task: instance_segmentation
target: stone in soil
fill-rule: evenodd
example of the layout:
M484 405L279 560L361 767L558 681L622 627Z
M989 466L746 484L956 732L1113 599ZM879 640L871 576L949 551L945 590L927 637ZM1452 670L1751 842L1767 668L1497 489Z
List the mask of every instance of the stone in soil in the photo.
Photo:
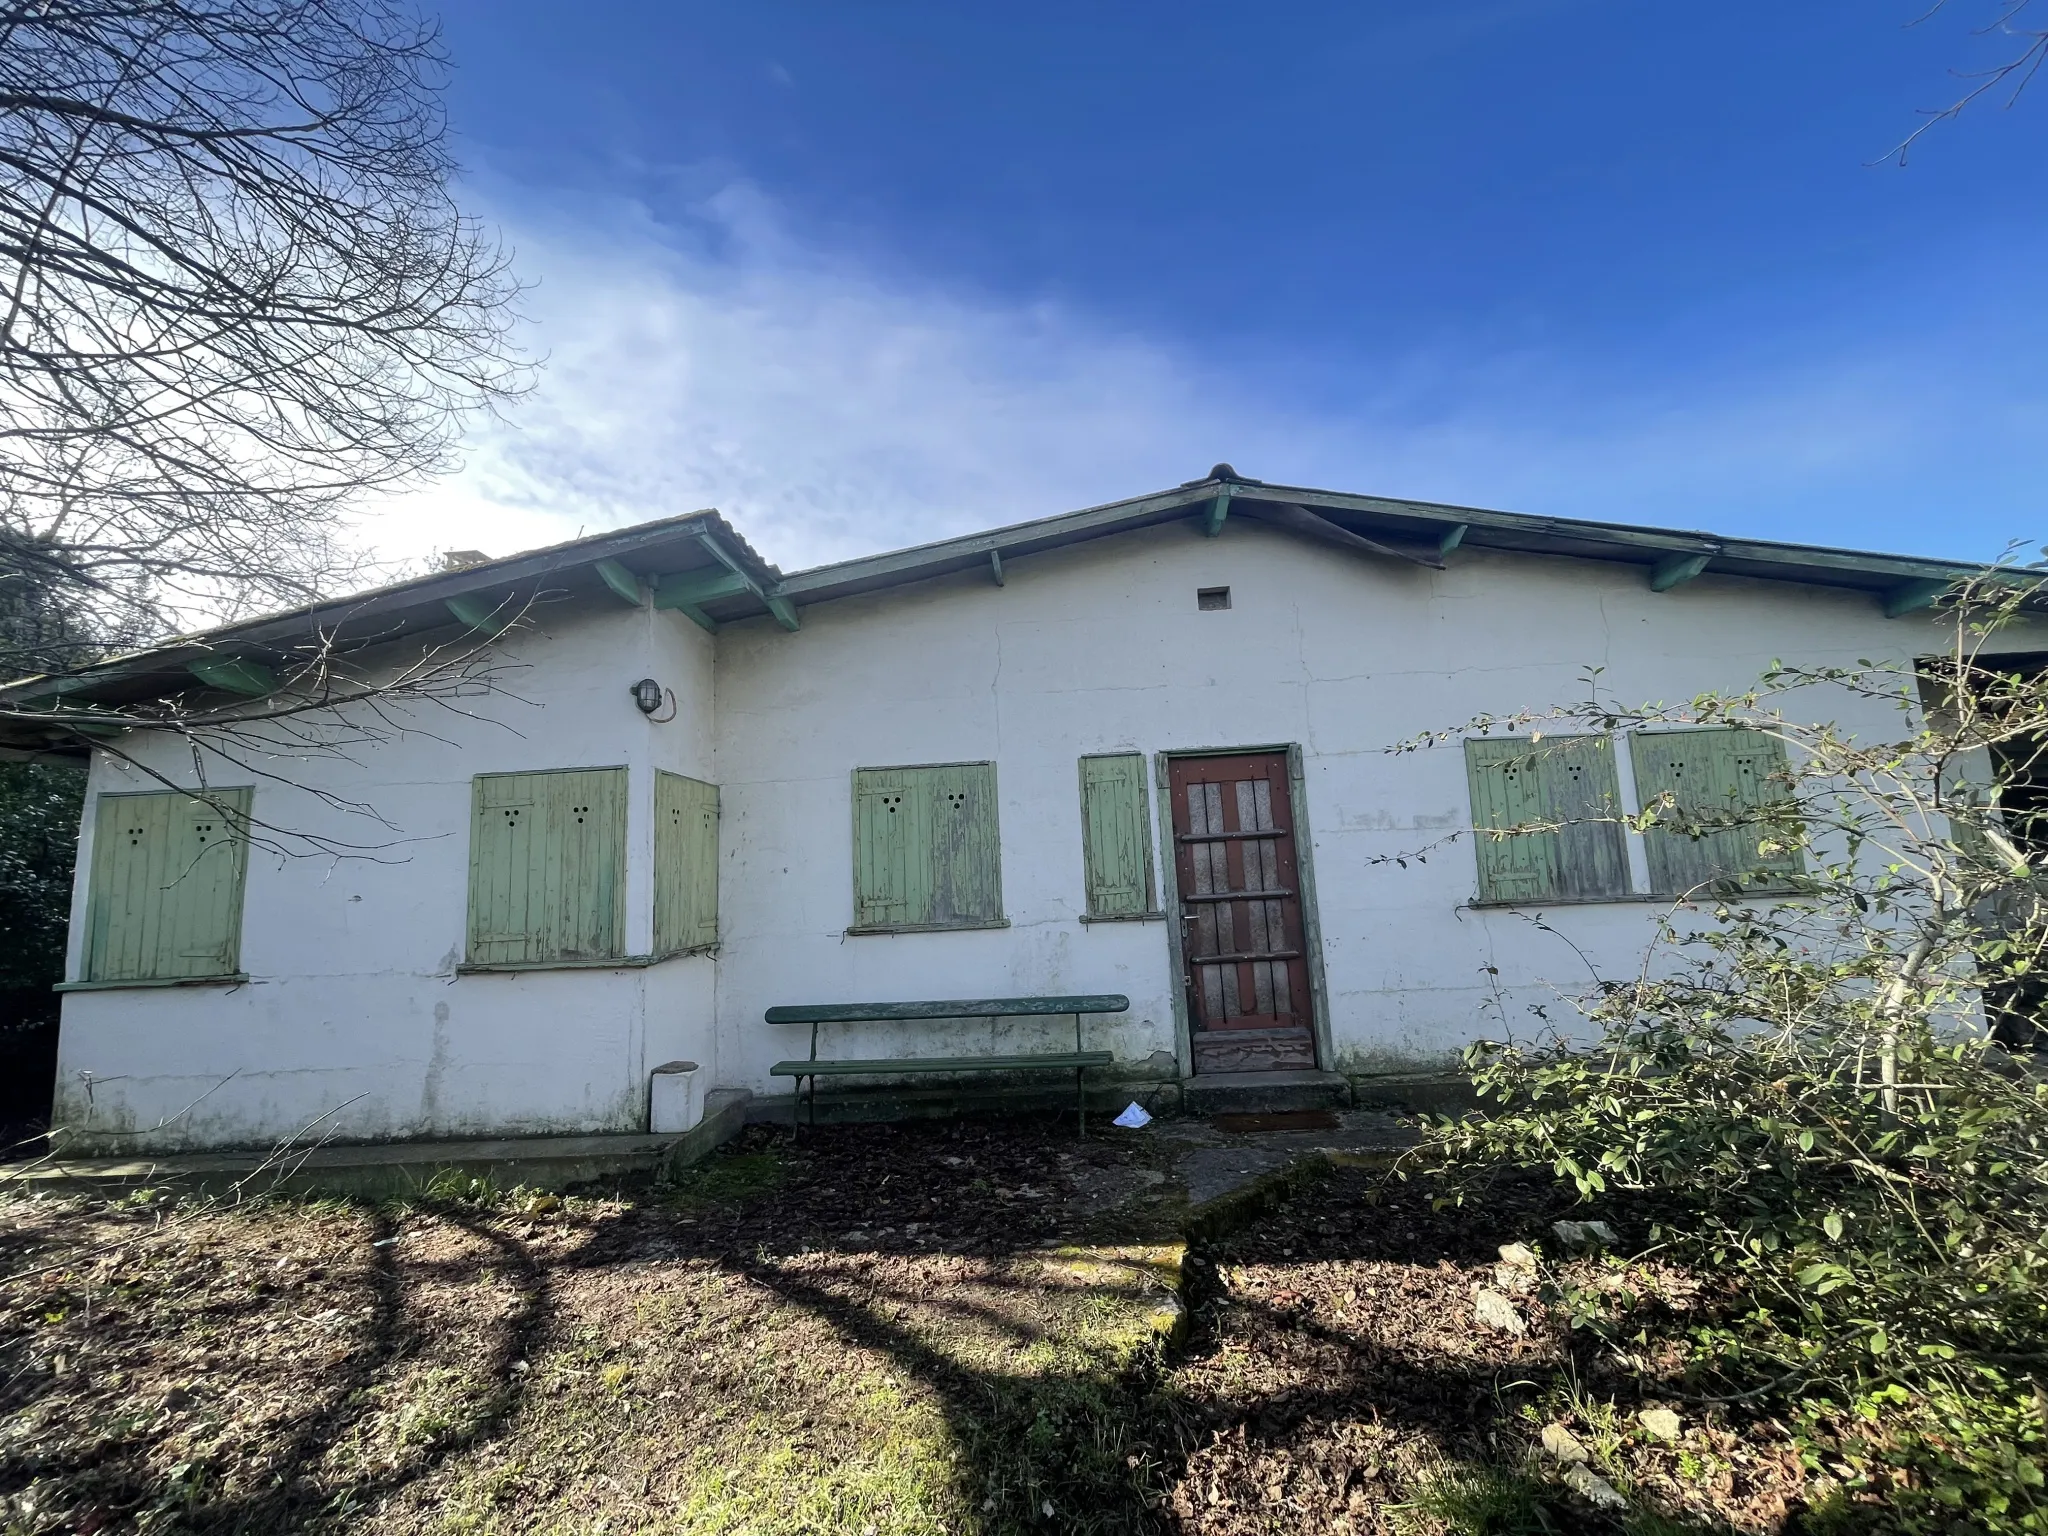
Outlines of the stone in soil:
M1475 1297L1474 1314L1479 1324L1518 1336L1527 1333L1527 1326L1519 1311L1505 1295L1489 1289L1479 1289Z
M1545 1426L1541 1434L1540 1443L1545 1454L1560 1462L1575 1464L1586 1463L1590 1458L1590 1453L1582 1442L1563 1424L1553 1423Z

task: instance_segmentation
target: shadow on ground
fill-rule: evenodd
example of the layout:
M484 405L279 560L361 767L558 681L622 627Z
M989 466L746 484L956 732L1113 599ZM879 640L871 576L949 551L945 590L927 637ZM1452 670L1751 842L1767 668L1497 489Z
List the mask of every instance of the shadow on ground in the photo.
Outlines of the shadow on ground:
M1472 1221L1437 1220L1363 1168L1244 1194L1237 1224L1210 1221L1191 1254L1181 1244L1191 1216L1169 1136L1088 1137L1042 1122L755 1130L671 1188L566 1199L450 1185L392 1207L278 1201L229 1210L159 1201L12 1200L0 1260L0 1527L15 1532L234 1531L1120 1532L1385 1531L1463 1528L1401 1505L1444 1467L1518 1467L1572 1360L1566 1340L1536 1318L1522 1336L1475 1329L1470 1289L1490 1275L1496 1247L1545 1214L1535 1196ZM1590 1456L1609 1469L1650 1465L1637 1445L1610 1447L1589 1427ZM1550 1479L1554 1508L1601 1527ZM1702 1424L1687 1454L1706 1467L1715 1454ZM1638 1502L1681 1506L1646 1483Z

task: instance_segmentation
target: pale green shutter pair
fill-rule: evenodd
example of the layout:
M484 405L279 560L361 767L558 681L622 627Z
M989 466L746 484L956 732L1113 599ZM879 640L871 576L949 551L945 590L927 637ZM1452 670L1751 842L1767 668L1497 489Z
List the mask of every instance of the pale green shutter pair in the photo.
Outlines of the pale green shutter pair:
M610 768L477 776L473 782L468 955L471 965L532 965L624 958L627 770ZM717 787L662 771L655 785L654 952L658 955L709 947L717 942Z
M971 763L855 770L854 778L854 931L882 932L993 926L1002 922L1000 847L994 764ZM1080 758L1084 864L1089 915L1103 917L1147 915L1154 905L1150 834L1145 814L1144 759L1136 753Z
M1560 736L1537 739L1467 740L1465 747L1482 901L1503 903L1621 898L1631 894L1613 743L1607 736ZM1630 738L1639 799L1647 807L1669 792L1677 810L1667 820L1687 818L1706 824L1698 833L1653 825L1644 838L1653 895L1673 896L1732 880L1752 891L1780 890L1802 868L1797 851L1761 853L1762 827L1746 818L1785 796L1783 743L1760 731L1715 728L1638 734ZM1519 826L1539 829L1494 838L1486 832Z
M237 974L252 790L247 787L207 791L204 799L175 791L98 796L81 977L88 983L226 978Z
M999 825L994 764L984 762L854 770L854 835L855 931L891 931L994 926L1002 923Z

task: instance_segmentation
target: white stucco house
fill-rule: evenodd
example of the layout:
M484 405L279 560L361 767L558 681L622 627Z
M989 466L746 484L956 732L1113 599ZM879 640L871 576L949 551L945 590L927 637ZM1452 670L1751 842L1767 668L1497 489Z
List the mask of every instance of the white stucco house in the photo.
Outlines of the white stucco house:
M1382 857L1588 795L1630 808L1681 769L1740 791L1758 748L1735 733L1573 742L1539 760L1493 743L1390 755L1390 744L1473 716L1577 698L1589 666L1614 697L1670 699L1750 681L1772 659L1914 658L1941 645L1929 604L1964 565L1266 485L1225 467L1160 494L787 575L762 561L716 512L670 518L193 636L66 677L11 684L5 698L43 701L49 719L10 726L14 750L91 756L60 1038L56 1119L73 1151L248 1146L303 1132L370 1140L684 1130L714 1094L788 1112L790 1081L769 1069L809 1048L806 1028L764 1022L775 1005L1122 993L1129 1008L1084 1020L1103 1097L1273 1076L1331 1085L1438 1068L1577 964L1521 915L1536 910L1595 958L1637 953L1688 855L1611 826L1486 843L1467 838L1406 867ZM828 1026L827 1050L860 1057L1021 1052L1072 1041L1072 1019L974 1017L939 1025ZM315 707L340 677L430 681L335 712ZM139 703L178 714L161 729L126 729L95 712ZM673 1105L649 1091L659 1067L691 1062Z

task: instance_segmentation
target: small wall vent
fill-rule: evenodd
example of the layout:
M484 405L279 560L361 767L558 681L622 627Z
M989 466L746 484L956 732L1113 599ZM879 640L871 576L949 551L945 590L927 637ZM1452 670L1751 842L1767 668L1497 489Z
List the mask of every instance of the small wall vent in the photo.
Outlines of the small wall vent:
M1232 608L1231 590L1227 585L1197 589L1197 605L1199 610L1206 611L1226 610Z

